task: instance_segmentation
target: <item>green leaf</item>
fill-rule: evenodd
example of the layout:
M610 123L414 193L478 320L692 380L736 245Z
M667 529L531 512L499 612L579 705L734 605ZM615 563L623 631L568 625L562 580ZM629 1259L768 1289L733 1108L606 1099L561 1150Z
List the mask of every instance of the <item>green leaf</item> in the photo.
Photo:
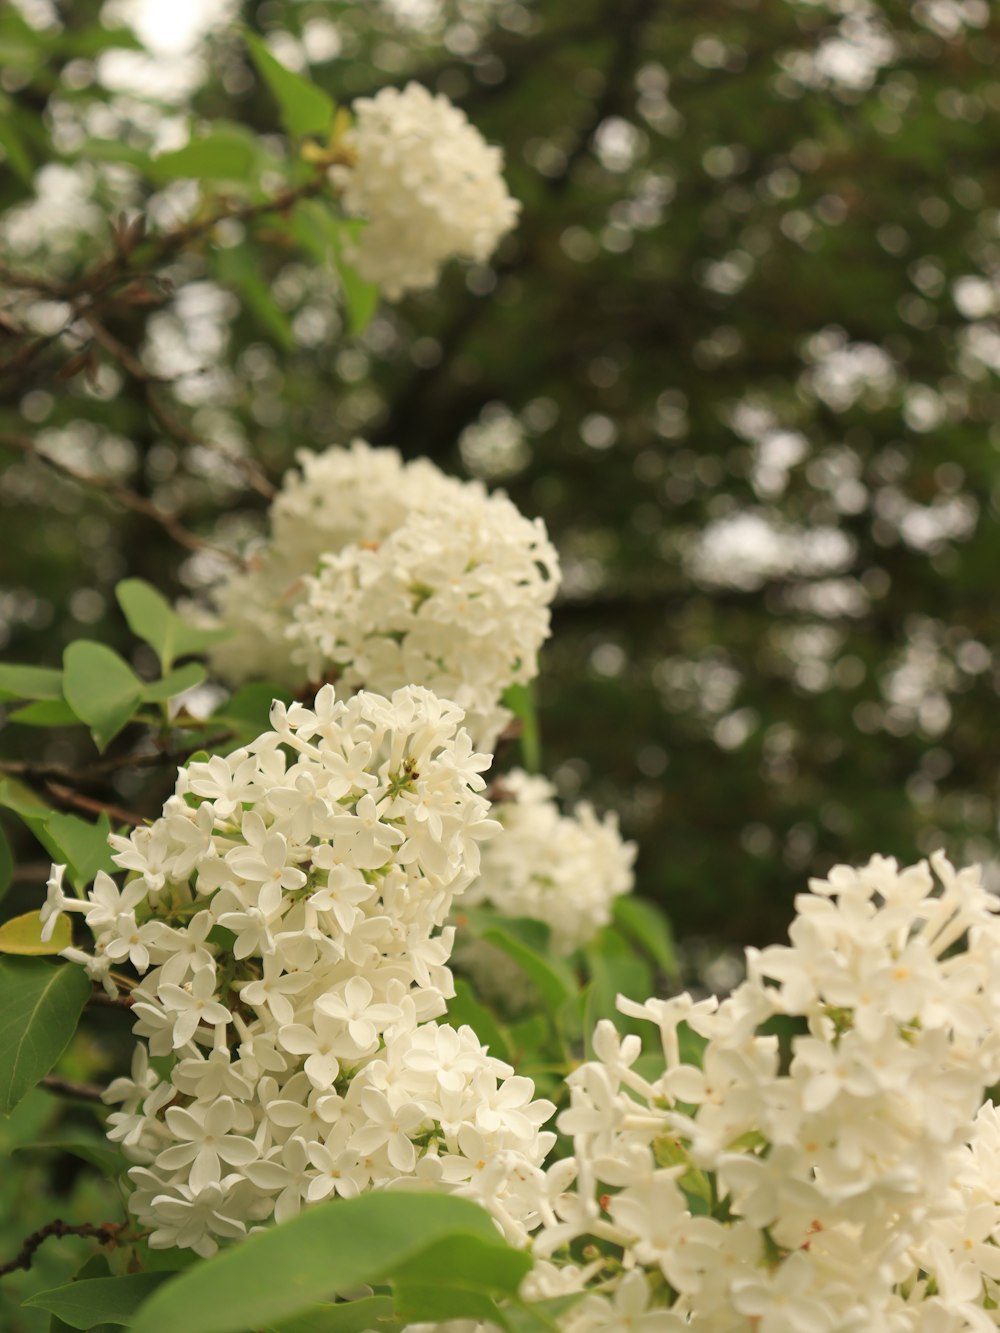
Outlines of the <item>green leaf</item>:
M160 702L168 700L202 683L206 677L206 670L201 663L191 662L169 672L162 679L143 685L143 695L145 702Z
M0 826L0 899L5 895L13 878L14 860L6 834Z
M62 698L62 673L57 669L18 664L0 664L0 699L58 700Z
M350 239L355 239L366 223L360 219L331 219L335 222L333 252L345 307L348 317L348 330L351 335L357 336L364 332L377 308L380 292L378 285L362 278L347 258L342 238L345 232Z
M633 999L642 1000L654 991L652 972L646 958L637 955L629 941L620 933L612 928L605 927L586 948L584 952L592 982L587 999L584 1020L585 1041L589 1042L598 1019L610 1019L622 1031L629 1031L629 1021L618 1010L616 1001L619 994L624 994ZM589 1047L587 1053L591 1059Z
M447 1013L442 1016L442 1021L458 1027L466 1024L471 1027L483 1045L488 1047L490 1054L509 1063L513 1060L514 1053L508 1036L492 1012L479 1001L468 981L461 977L455 977L455 996L448 1001Z
M69 919L63 915L57 920L50 940L44 942L41 937L42 925L39 913L35 911L10 918L0 926L0 954L27 956L55 955L72 944L72 928Z
M130 720L142 700L143 684L125 661L108 646L92 641L80 640L70 644L64 652L64 696L76 715L89 726L96 745L101 752Z
M226 701L212 717L213 722L225 727L232 727L238 742L255 738L269 729L269 717L271 705L274 700L279 700L287 705L291 703L293 695L282 687L267 683L254 682L243 686Z
M403 1321L393 1318L394 1304L389 1296L371 1296L354 1301L323 1304L292 1318L268 1326L267 1333L370 1333L374 1328L380 1333L402 1333Z
M395 1271L446 1238L473 1236L503 1252L507 1250L487 1213L468 1201L443 1194L375 1193L355 1199L325 1202L270 1230L253 1235L244 1242L191 1269L164 1286L141 1308L133 1326L136 1333L240 1333L247 1328L270 1324L306 1310L340 1290L390 1279Z
M0 1009L0 1114L8 1115L29 1089L52 1069L73 1036L80 1015L92 989L84 970L74 964L54 965L35 959L0 957L0 993L4 997Z
M155 181L163 183L178 179L250 181L256 177L261 155L254 134L239 125L218 125L201 137L193 138L181 148L160 154L149 160L146 173Z
M587 1293L583 1291L530 1303L517 1301L504 1309L504 1324L511 1333L559 1333L561 1326L558 1317L583 1300Z
M521 722L520 748L523 767L530 773L538 773L541 767L541 744L533 690L531 684L515 684L508 687L501 697L501 701Z
M543 923L529 918L503 918L482 910L467 910L463 913L473 934L494 944L515 961L535 985L549 1013L555 1015L566 1002L576 998L576 982L571 970L562 960L549 955L548 947L549 931Z
M102 812L95 824L73 814L52 811L43 823L37 822L32 826L36 836L57 863L65 864L70 878L78 889L91 884L100 869L112 874L115 869L107 839L111 830L108 815Z
M145 1299L169 1279L170 1274L154 1273L138 1273L123 1276L83 1280L37 1293L23 1302L24 1306L44 1309L55 1315L72 1328L88 1330L98 1323L131 1324L133 1316Z
M52 812L51 807L31 790L27 785L8 775L0 774L0 805L11 810L20 816L30 827L34 827L35 821L47 819Z
M378 286L361 278L346 257L344 239L355 240L365 224L363 219L339 219L331 210L315 200L303 200L296 205L293 216L293 230L298 241L322 262L332 264L338 275L350 334L357 336L367 327L377 307L379 296Z
M413 1282L396 1287L396 1308L402 1318L409 1322L436 1322L462 1319L474 1319L496 1324L502 1317L495 1300L483 1292L428 1283Z
M238 292L263 328L270 334L275 343L285 351L291 350L296 342L289 319L273 297L271 286L261 278L262 266L260 257L250 245L244 244L232 248L216 250L213 256L215 271L220 282Z
M258 37L247 30L244 36L254 64L268 86L278 106L283 126L291 138L301 138L312 135L324 138L330 130L336 109L335 103L326 93L306 78L288 69L277 60Z
M3 159L27 186L31 186L34 178L34 168L29 151L10 113L10 105L6 98L0 101L0 148L3 154Z
M131 631L149 644L156 652L164 673L168 673L177 658L203 652L207 647L225 637L226 631L199 627L190 624L175 612L163 596L149 584L139 579L127 579L116 584L115 594Z
M40 727L71 726L80 724L80 720L67 702L61 698L56 700L40 700L26 705L10 714L9 721L16 724Z
M678 979L679 970L672 930L666 917L660 909L651 902L633 895L622 895L615 900L613 912L615 923L621 931L652 957L655 963L668 979Z
M114 1179L127 1168L128 1164L124 1156L106 1141L87 1141L72 1139L54 1139L20 1145L14 1150L18 1152L52 1152L68 1154L95 1167L102 1175L110 1179Z

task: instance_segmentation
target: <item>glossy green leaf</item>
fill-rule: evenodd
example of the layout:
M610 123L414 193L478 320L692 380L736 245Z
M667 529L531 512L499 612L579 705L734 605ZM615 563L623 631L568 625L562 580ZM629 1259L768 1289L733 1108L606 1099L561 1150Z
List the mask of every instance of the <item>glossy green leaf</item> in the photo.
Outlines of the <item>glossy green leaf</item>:
M5 895L13 878L14 864L13 855L5 832L0 826L0 899Z
M161 702L166 701L200 684L205 680L207 673L204 666L197 662L190 662L167 673L162 679L145 684L143 688L143 697L146 702Z
M155 181L162 182L188 178L202 180L252 181L256 177L260 156L256 139L248 130L236 125L216 126L202 137L194 138L181 148L160 154L149 160L147 172Z
M204 628L190 624L174 610L162 595L151 585L140 579L126 579L116 584L115 595L132 632L151 646L158 655L163 672L168 674L177 658L203 652L208 646L226 637L226 631Z
M293 696L285 688L264 682L252 682L241 687L230 698L222 704L212 720L221 727L232 727L238 743L254 738L269 729L269 715L272 702L277 699L287 705L291 703Z
M68 963L54 965L37 959L0 957L0 1113L8 1115L29 1089L52 1069L74 1034L80 1014L91 992L90 982L82 968Z
M446 1237L474 1236L505 1250L489 1215L468 1201L440 1194L377 1193L350 1200L334 1200L306 1211L278 1227L249 1237L246 1241L193 1268L166 1284L140 1311L133 1325L137 1333L242 1333L247 1328L268 1325L302 1311L342 1290L391 1278L395 1269L411 1262Z
M503 918L481 910L468 910L462 914L467 918L473 934L496 945L521 968L537 988L547 1010L553 1015L557 1014L567 1001L575 999L576 992L575 978L567 964L550 954L548 945L549 933L543 923L527 918Z
M14 1151L23 1152L56 1153L65 1153L89 1164L107 1178L113 1179L126 1169L129 1164L123 1156L108 1140L94 1141L67 1138L46 1140L21 1145Z
M94 823L72 814L52 811L45 820L33 826L35 833L55 862L66 865L69 877L75 886L81 889L90 885L100 869L112 874L115 869L107 839L111 829L108 814L102 813Z
M297 204L294 213L293 230L300 244L322 262L331 264L338 273L349 332L355 337L364 331L375 312L379 298L379 287L361 278L346 256L345 242L357 237L364 225L364 220L338 218L329 208L314 200L304 200Z
M12 712L9 717L10 723L39 727L73 726L79 725L80 720L67 702L62 698L53 700L41 700L30 703Z
M472 1028L482 1044L488 1048L491 1055L509 1062L513 1059L514 1054L507 1034L490 1009L480 1002L469 983L460 976L455 978L455 996L448 1001L448 1010L441 1020L457 1027L466 1024Z
M244 35L254 64L266 83L278 105L282 123L290 137L297 139L312 135L325 136L331 128L336 107L329 95L306 78L290 70L279 62L257 36L247 31Z
M533 690L531 684L516 684L508 687L502 695L502 702L515 716L521 722L520 747L523 766L529 773L538 773L541 767L541 743Z
M142 699L142 683L126 662L108 646L93 641L79 640L68 645L64 655L64 696L78 717L88 724L98 750L103 750L133 716Z
M89 1330L97 1323L121 1325L131 1324L133 1316L144 1300L169 1279L170 1274L154 1273L140 1273L114 1277L86 1279L37 1293L24 1302L25 1306L47 1310L75 1329Z
M0 805L15 812L29 825L40 819L47 819L52 812L51 807L30 788L18 779L5 774L0 774Z
M369 1333L376 1328L379 1333L400 1333L404 1326L403 1321L393 1317L394 1303L389 1296L371 1296L354 1301L323 1304L294 1317L268 1326L267 1333Z
M57 700L62 699L62 672L57 669L18 664L0 664L0 699Z
M55 955L72 944L72 927L68 917L62 916L57 920L50 939L42 940L42 923L37 911L17 915L0 924L0 954L26 956L36 956Z
M19 130L15 119L11 112L11 105L6 98L0 101L0 147L4 160L26 185L31 185L34 177L34 166L29 151Z
M262 327L279 347L288 352L296 344L289 318L275 300L271 286L261 277L262 265L259 256L249 244L239 246L215 251L213 257L215 271L219 281L242 296L247 306Z
M673 934L665 914L655 904L629 893L616 898L614 906L614 920L619 929L637 945L651 956L659 969L667 978L673 980L678 977L679 971Z

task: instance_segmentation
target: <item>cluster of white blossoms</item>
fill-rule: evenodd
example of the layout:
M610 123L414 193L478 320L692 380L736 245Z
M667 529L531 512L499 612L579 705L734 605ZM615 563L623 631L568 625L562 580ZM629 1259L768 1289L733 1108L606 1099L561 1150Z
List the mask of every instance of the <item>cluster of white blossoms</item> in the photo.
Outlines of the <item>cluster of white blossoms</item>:
M463 896L461 907L485 906L505 917L531 918L549 927L549 949L560 958L589 943L612 918L614 899L633 890L636 844L622 840L614 812L599 819L589 802L579 802L569 814L562 814L555 799L555 787L546 779L514 768L495 783L493 812L502 831L483 848L480 873ZM474 979L478 991L512 1014L538 1004L538 996L521 967L490 941L468 938L460 928L455 953L455 964Z
M562 958L588 942L611 920L615 898L632 891L636 845L621 838L616 814L608 813L600 820L589 802L579 802L570 814L562 814L555 799L555 788L546 778L515 769L501 777L499 799L493 811L503 831L483 849L480 872L463 899L464 905L486 904L505 916L537 919L549 926L551 949Z
M765 1333L957 1333L1000 1327L1000 1115L983 1097L1000 1075L1000 903L983 888L978 868L956 872L941 854L932 858L938 887L926 863L900 870L893 860L876 858L860 871L839 867L798 899L790 945L748 952L748 980L722 1004L681 997L638 1004L620 998L622 1013L657 1025L665 1068L654 1078L639 1060L641 1041L604 1021L594 1034L595 1059L570 1074L572 1103L557 1123L574 1141L574 1155L549 1170L558 1223L544 1226L532 1245L541 1260L530 1280L537 1295L584 1288L590 1294L561 1318L566 1333L628 1328L658 1333L692 1329ZM705 1040L700 1066L681 1061L679 1025ZM568 1259L571 1242L588 1267Z
M516 222L521 205L509 195L502 174L502 150L488 145L463 113L441 94L435 95L419 84L409 83L404 89L384 88L375 97L358 99L352 104L353 124L342 143L354 160L351 166L333 168L346 212L367 222L348 254L364 279L377 283L388 300L397 300L406 292L435 286L443 263L457 256L485 262Z
M512 714L499 703L505 689L537 675L539 649L549 633L551 601L559 584L558 558L540 519L525 519L503 493L488 494L480 483L450 478L425 459L404 463L397 452L356 441L351 448L300 454L301 472L291 471L271 508L271 541L246 570L235 573L214 591L219 623L232 632L211 654L214 668L233 683L254 676L293 686L332 675L342 689L368 689L387 694L409 682L423 685L465 709L465 723L477 744L490 749Z
M306 1202L388 1187L436 1188L463 1194L487 1206L511 1241L524 1244L544 1195L543 1161L556 1136L540 1129L554 1106L534 1098L534 1084L486 1052L471 1029L436 1023L454 989L447 964L454 932L444 924L453 900L479 871L478 843L497 831L481 791L490 757L475 752L457 707L418 687L404 687L389 699L366 692L339 701L330 685L321 688L313 707L273 705L272 728L243 749L184 767L158 821L112 840L117 865L131 873L122 888L102 872L84 902L65 897L58 867L41 914L49 935L61 910L81 910L95 938L93 953L65 950L113 992L127 963L143 978L129 991L139 1044L130 1077L115 1080L105 1098L115 1105L107 1131L133 1161L131 1207L156 1247L188 1246L204 1256L256 1224L293 1215ZM158 1077L147 1056L172 1057L170 1077Z

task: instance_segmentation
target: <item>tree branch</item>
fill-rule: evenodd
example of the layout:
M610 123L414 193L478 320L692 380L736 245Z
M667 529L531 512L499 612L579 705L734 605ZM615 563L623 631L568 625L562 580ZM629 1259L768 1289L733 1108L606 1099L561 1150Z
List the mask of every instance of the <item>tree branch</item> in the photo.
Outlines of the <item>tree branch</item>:
M0 447L18 450L41 461L54 470L81 485L100 491L125 508L153 521L180 545L191 551L211 551L233 564L242 565L242 560L233 553L193 534L171 515L158 508L155 504L112 479L80 472L45 452L32 437L4 433L0 435Z
M96 1084L78 1082L50 1074L41 1079L39 1086L56 1095L74 1099L102 1104L102 1094L104 1090Z
M85 1223L77 1224L69 1224L57 1219L36 1230L26 1238L18 1255L12 1260L0 1266L0 1277L21 1269L30 1269L35 1253L45 1239L51 1236L61 1237L74 1236L98 1239L103 1245L114 1245L125 1223L110 1223L98 1224Z

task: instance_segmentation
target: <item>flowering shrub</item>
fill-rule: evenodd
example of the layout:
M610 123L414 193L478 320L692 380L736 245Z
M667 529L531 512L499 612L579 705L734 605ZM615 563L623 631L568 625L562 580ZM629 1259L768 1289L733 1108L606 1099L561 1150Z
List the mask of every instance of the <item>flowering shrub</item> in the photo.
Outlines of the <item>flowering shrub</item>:
M233 681L259 676L296 685L332 673L343 686L390 692L404 684L420 683L467 709L467 722L477 742L490 748L512 715L499 701L509 686L530 681L537 673L537 653L549 630L549 605L558 585L558 560L540 521L525 520L502 493L487 494L481 484L448 478L425 459L404 465L398 454L356 441L350 449L301 456L302 472L290 474L271 508L272 540L246 571L236 572L215 590L221 624L234 631L214 651L213 661L220 674Z
M486 798L490 751L521 734L523 762L538 760L528 697L560 572L542 522L522 516L506 496L360 442L303 457L272 501L268 543L214 589L215 629L188 625L150 585L128 578L116 590L127 623L158 660L161 676L149 681L103 644L72 643L62 668L0 668L0 688L35 725L85 725L102 751L128 726L143 726L146 742L109 762L150 766L174 746L187 759L155 820L70 792L97 824L52 809L39 793L5 776L5 800L55 860L42 907L0 927L0 954L60 954L63 964L1 957L0 1110L11 1111L38 1082L107 1107L102 1162L128 1192L126 1222L50 1225L0 1272L26 1266L46 1234L99 1237L109 1268L31 1300L74 1328L127 1322L138 1333L235 1333L248 1327L362 1330L705 1333L959 1333L1000 1324L1000 1119L986 1095L1000 1077L1000 922L976 869L956 871L942 854L906 870L878 856L860 871L840 866L799 899L788 946L747 951L747 979L727 998L644 998L651 956L665 975L675 967L657 910L628 901L635 848L586 804L561 815L550 782L521 768L497 775ZM449 257L486 258L517 217L493 150L447 101L414 84L355 102L352 120L251 38L250 49L306 165L279 194L196 216L142 254L162 265L219 227L291 212L334 258L349 326L362 328L377 282L390 300L433 283ZM137 1039L130 1071L96 1090L51 1076L88 1001L127 1010ZM127 274L143 228L118 228L116 255L92 276L100 292ZM206 675L201 655L233 692L208 719L184 706ZM449 967L457 930L469 927L461 955L478 986L456 985ZM506 971L488 973L485 946L500 943ZM92 320L126 369L132 353ZM518 1012L519 991L542 1012Z

